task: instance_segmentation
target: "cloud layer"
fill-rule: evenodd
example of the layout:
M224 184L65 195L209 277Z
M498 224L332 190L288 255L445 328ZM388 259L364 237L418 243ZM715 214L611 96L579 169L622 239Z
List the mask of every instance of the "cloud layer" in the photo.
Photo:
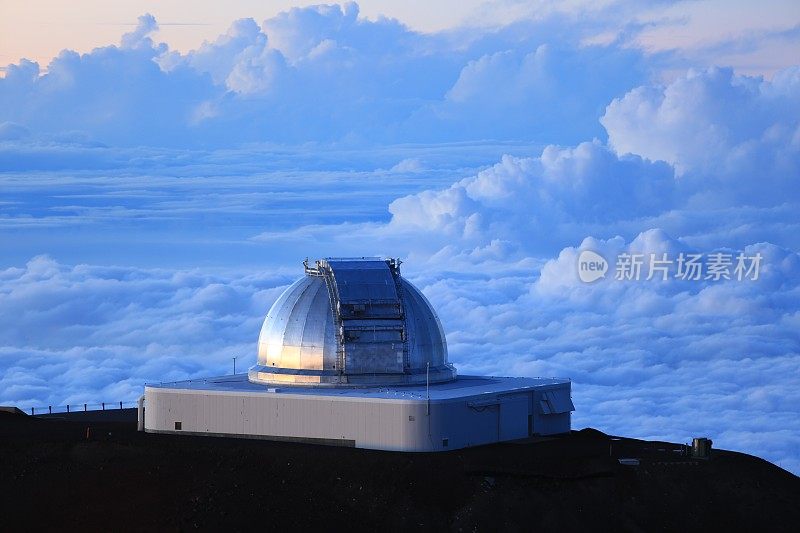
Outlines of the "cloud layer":
M31 259L23 268L10 268L0 272L0 317L16 327L3 329L0 340L1 392L0 404L36 405L128 401L139 397L143 382L231 371L231 357L241 356L245 366L250 351L249 332L259 328L262 317L285 276L271 275L232 278L211 275L197 271L164 271L79 265L72 267L61 265L44 255Z
M447 332L451 358L461 372L499 375L568 376L574 380L575 427L594 426L612 433L681 441L700 434L713 436L717 446L757 453L796 471L800 429L796 415L800 378L793 370L800 361L800 305L800 255L768 244L753 245L743 251L764 256L758 281L605 281L589 285L576 279L577 253L588 248L610 257L621 252L650 253L686 249L685 245L654 229L631 241L586 239L535 269L526 261L497 265L485 260L479 272L460 269L457 263L417 265L406 272L436 305ZM207 376L230 372L234 355L241 370L254 362L256 337L267 308L285 286L301 273L301 267L257 275L226 270L213 275L199 270L159 270L125 267L69 266L38 256L22 267L0 271L0 318L16 327L3 329L0 341L0 404L38 405L128 400L138 397L143 382Z

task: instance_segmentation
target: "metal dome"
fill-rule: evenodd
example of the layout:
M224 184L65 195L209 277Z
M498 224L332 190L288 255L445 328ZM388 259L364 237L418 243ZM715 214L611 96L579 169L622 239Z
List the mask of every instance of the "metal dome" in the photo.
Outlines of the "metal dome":
M360 386L432 383L456 379L456 369L447 362L447 347L441 323L427 299L416 287L399 275L399 260L372 258L346 259L330 259L318 260L313 268L305 262L305 276L294 283L277 299L265 318L258 341L258 362L248 372L250 382L269 384L329 385L351 385Z

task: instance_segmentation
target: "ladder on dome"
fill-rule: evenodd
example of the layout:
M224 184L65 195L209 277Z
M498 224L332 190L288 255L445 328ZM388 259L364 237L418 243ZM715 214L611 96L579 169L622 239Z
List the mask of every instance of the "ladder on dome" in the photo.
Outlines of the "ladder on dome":
M331 259L317 262L317 266L310 274L323 276L329 292L329 300L333 316L337 340L336 369L340 375L348 373L404 373L409 364L406 324L402 300L398 289L400 285L398 267L400 263L393 260L385 261L377 258L368 260L360 259L347 260Z
M390 258L386 261L389 267L395 282L396 290L400 306L400 315L403 322L402 340L403 346L403 366L405 372L410 368L410 352L408 338L408 330L407 317L405 313L404 296L399 266L403 262L399 259Z

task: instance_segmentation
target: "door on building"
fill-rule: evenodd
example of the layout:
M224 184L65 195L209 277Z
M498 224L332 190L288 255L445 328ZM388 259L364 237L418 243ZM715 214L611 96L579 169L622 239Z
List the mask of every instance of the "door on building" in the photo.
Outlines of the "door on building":
M517 395L503 398L499 406L499 440L503 441L524 438L528 436L529 395Z

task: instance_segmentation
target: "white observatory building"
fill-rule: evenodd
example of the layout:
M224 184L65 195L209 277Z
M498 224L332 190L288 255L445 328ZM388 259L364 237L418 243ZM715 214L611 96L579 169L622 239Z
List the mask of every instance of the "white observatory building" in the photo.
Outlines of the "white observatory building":
M572 406L570 381L565 379L512 377L459 376L448 358L445 335L437 315L426 297L399 273L400 260L373 258L327 259L305 264L305 275L286 289L268 312L259 335L257 363L245 374L147 385L140 401L139 428L152 433L175 433L297 441L399 451L441 451L528 437L569 432Z

